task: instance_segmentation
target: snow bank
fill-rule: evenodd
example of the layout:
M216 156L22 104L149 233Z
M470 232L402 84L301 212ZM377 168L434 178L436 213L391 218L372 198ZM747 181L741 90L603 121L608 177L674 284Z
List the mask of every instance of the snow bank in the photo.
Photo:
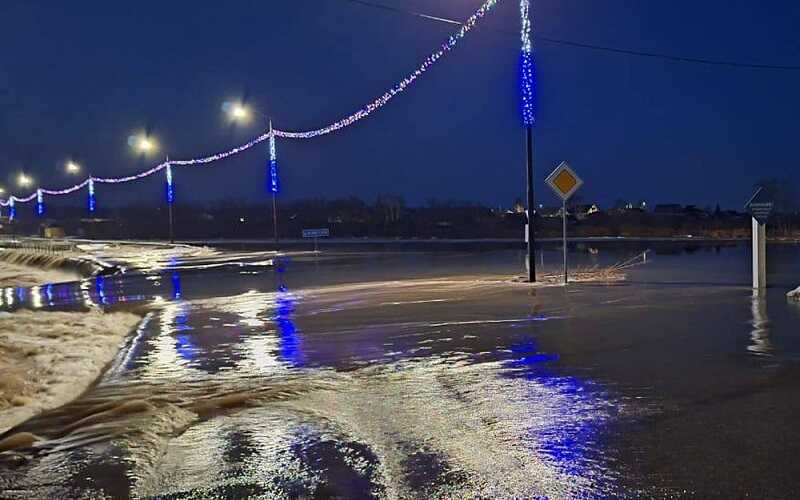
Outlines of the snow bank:
M800 287L798 287L798 288L794 290L787 293L788 298L800 301Z
M0 264L0 286L5 287L28 287L46 283L59 283L75 281L81 278L78 272L58 269L40 269L23 265L12 264L4 262Z
M141 319L137 316L126 312L108 313L95 310L87 313L79 312L40 312L23 311L12 313L0 313L0 434L44 410L57 407L70 401L86 390L115 356L126 336Z

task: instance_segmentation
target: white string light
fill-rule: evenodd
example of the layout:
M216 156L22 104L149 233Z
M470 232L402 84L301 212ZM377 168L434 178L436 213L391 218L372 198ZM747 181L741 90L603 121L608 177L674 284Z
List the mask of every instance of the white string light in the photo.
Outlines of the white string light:
M527 126L532 126L535 120L535 96L534 65L531 35L532 25L529 14L530 8L530 0L520 0L521 34L520 77L521 108L523 123Z
M486 0L480 8L461 25L460 29L445 42L412 73L400 81L378 98L347 117L321 128L307 131L285 131L276 129L258 136L244 144L223 152L203 157L185 160L172 160L166 161L140 173L118 178L108 177L91 177L78 184L59 190L40 189L25 198L10 196L6 201L0 200L0 206L12 206L16 203L27 203L38 197L37 193L52 195L66 195L89 185L93 199L94 183L117 184L130 182L145 178L171 166L188 166L208 164L239 154L266 140L270 139L271 166L274 160L274 137L301 139L308 139L328 134L356 123L384 106L397 95L403 92L439 60L455 48L459 41L467 35L487 13L491 11L501 0ZM277 186L276 182L270 186ZM528 0L522 0L525 4Z

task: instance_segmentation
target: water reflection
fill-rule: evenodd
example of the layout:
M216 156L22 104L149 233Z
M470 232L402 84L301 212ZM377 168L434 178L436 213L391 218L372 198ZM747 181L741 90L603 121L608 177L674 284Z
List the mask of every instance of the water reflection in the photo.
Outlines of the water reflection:
M753 290L751 297L751 307L752 319L750 323L752 327L750 334L750 345L746 348L751 354L762 356L769 356L773 354L773 346L769 338L770 328L769 318L767 312L767 306L766 293L763 291Z

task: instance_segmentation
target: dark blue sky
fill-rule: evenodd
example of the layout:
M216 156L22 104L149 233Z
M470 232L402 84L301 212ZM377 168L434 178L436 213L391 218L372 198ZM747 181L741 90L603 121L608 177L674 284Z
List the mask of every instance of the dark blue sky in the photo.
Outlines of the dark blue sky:
M21 169L48 187L69 184L61 165L71 156L100 176L131 173L149 164L131 155L126 142L129 134L148 127L173 159L225 150L258 133L256 125L231 127L219 111L222 101L243 97L285 129L308 129L328 124L374 99L410 71L454 31L454 27L335 0L70 2L2 1L0 10L0 182L7 188ZM536 133L537 196L545 204L555 203L542 179L560 160L567 159L586 181L581 196L605 204L623 198L742 207L758 177L781 177L800 183L796 146L800 129L800 71L759 70L683 63L557 45L541 41L536 43L538 106ZM370 200L380 193L397 193L414 205L430 198L470 200L507 205L524 194L524 145L518 110L517 82L518 36L519 22L517 0L502 0L494 11L465 41L412 88L375 115L343 131L311 141L279 141L283 195L288 198L358 196ZM800 64L800 3L787 0L723 0L651 2L636 0L535 0L534 33L547 37L685 56L769 64ZM265 196L266 145L215 166L176 170L177 195L185 200L255 199ZM482 0L378 0L385 4L463 19L475 10ZM134 185L98 188L98 199L162 201L162 177Z

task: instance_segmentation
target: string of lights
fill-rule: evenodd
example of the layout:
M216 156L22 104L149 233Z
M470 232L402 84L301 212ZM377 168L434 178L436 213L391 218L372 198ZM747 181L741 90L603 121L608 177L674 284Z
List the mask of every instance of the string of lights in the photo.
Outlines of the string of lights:
M534 68L531 34L532 26L529 15L530 5L530 0L520 0L521 34L520 76L521 106L522 116L524 125L528 126L533 125L535 118Z
M346 127L368 116L378 109L384 106L393 98L404 91L412 84L434 64L453 49L475 26L489 11L495 7L499 0L487 0L479 9L462 24L460 29L453 35L436 51L427 58L415 71L399 82L393 87L382 95L356 112L342 119L327 126L315 130L300 132L291 132L275 130L275 134L280 137L306 139L328 134Z
M7 200L0 200L0 206L10 206L13 210L17 203L25 203L37 199L37 213L41 216L44 212L43 194L58 196L68 194L89 186L89 211L94 212L96 205L94 189L95 183L108 184L119 184L136 181L154 174L167 168L168 183L171 187L171 166L192 166L212 163L241 153L266 140L270 141L270 156L269 189L274 193L278 191L277 159L275 148L275 138L310 139L331 133L349 126L367 117L384 106L396 96L406 90L438 61L454 49L457 45L501 0L486 0L465 22L459 23L460 27L456 33L451 36L413 72L401 80L382 95L350 115L324 127L306 131L289 131L273 129L252 139L246 143L226 151L203 157L183 160L168 160L149 169L132 175L121 177L90 177L79 183L64 189L56 190L39 188L27 197L10 196ZM174 192L170 186L167 194L174 196Z
M277 154L275 134L271 132L269 139L269 147L270 155L268 179L269 177L269 183L268 190L274 194L278 193L279 189L278 167L277 160Z

